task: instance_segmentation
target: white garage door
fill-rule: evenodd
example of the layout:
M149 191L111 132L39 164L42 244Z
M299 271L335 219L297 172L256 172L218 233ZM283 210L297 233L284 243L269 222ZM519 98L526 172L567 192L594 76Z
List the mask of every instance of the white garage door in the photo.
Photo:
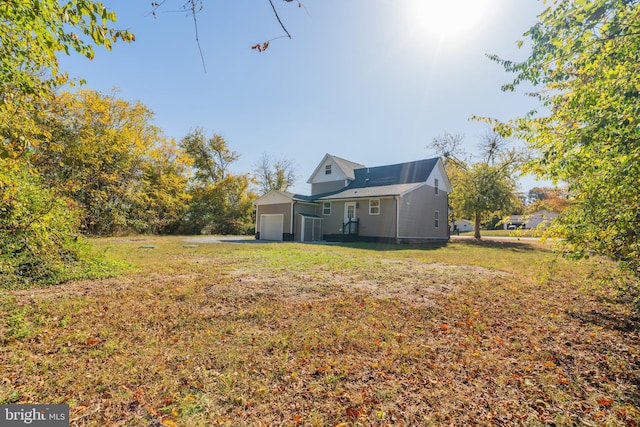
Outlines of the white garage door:
M284 215L280 214L263 214L260 218L260 240L266 240L283 241L283 229Z

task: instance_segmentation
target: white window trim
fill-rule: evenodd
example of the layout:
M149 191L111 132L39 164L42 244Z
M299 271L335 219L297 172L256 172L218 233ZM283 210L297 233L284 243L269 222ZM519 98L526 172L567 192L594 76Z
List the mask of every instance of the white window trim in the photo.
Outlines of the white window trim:
M439 229L440 218L439 217L439 212L440 211L436 210L434 212L434 227L435 229Z
M381 211L381 203L380 199L369 199L369 215L380 215ZM377 208L378 212L376 213L372 213L372 208ZM377 202L377 204L376 206L372 206L372 202Z
M332 206L331 202L322 202L322 210L323 216L327 216L331 215L331 212ZM327 214L325 211L325 204L328 204L329 210L329 211Z
M325 175L331 175L332 173L332 165L330 164L326 165L325 166Z

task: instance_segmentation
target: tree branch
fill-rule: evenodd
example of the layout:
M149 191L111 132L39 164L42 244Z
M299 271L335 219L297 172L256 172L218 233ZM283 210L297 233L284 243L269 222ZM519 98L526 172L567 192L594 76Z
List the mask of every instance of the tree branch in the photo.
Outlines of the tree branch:
M191 5L192 17L193 17L195 33L196 42L199 50L204 71L206 74L206 67L204 58L201 46L199 39L198 27L196 15L195 4L195 0L188 0Z
M281 27L288 37L290 39L292 38L288 31L282 22L280 18L274 5L272 0L269 0L269 4L270 3L276 18ZM292 1L290 0L284 0L287 1Z

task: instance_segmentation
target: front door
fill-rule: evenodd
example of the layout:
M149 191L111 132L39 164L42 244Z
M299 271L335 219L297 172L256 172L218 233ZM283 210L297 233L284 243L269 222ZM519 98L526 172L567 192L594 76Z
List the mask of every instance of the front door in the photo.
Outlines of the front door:
M344 224L349 224L345 226L344 234L349 234L356 233L357 227L355 223L349 223L349 221L356 221L356 202L346 202L345 205L344 220Z

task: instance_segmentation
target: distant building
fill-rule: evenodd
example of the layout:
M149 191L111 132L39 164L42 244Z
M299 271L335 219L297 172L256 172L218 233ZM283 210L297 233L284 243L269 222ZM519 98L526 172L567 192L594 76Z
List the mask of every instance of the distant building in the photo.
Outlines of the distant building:
M549 212L545 210L541 210L527 215L511 215L508 220L504 224L504 230L525 229L534 229L540 227L545 227L551 223L559 214L555 212Z
M460 219L462 220L458 220L454 221L451 227L451 232L455 234L459 232L463 232L474 231L475 228L473 222L469 220L465 219Z

